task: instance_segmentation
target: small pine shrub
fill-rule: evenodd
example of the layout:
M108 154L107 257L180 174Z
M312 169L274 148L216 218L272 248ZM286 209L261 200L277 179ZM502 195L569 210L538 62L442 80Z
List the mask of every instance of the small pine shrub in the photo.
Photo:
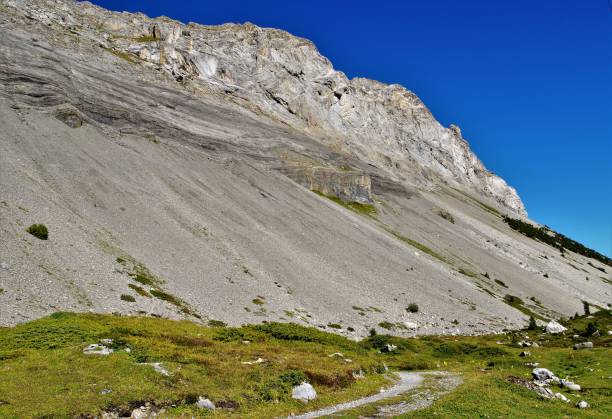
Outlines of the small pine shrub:
M134 297L130 295L124 294L123 293L120 297L121 300L128 302L134 302L136 301Z
M584 313L587 316L591 314L590 311L590 305L587 301L583 301Z
M29 227L28 226L27 232L41 240L47 240L48 238L48 231L47 227L43 224L34 224Z
M330 328L337 329L342 329L342 326L340 324L334 323L329 323L326 325Z
M532 315L531 317L530 315L529 322L527 329L530 330L536 330L537 328L537 324L535 319Z
M208 321L208 326L218 328L222 327L226 327L227 325L225 322L213 319Z
M419 311L419 308L417 304L415 303L410 303L406 309L406 310L411 313L415 313Z

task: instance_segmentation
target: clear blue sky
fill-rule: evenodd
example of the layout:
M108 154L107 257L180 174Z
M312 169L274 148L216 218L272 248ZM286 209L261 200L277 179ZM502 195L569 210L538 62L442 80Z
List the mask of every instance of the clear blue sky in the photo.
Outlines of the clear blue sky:
M186 22L209 24L249 21L261 26L280 28L314 41L321 52L350 77L360 76L403 85L418 94L443 125L457 124L485 165L516 187L532 218L612 257L612 0L523 0L501 1L483 0L375 1L335 1L249 0L211 1L93 0L98 4L114 10L141 11L151 16L165 15Z

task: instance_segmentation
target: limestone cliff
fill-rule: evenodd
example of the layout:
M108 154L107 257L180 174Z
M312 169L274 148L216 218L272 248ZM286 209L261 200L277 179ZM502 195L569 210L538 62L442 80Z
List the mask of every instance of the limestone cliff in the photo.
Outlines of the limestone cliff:
M28 17L45 24L62 26L79 36L94 40L105 49L145 67L152 67L165 71L178 82L217 95L291 126L387 172L389 176L421 186L433 186L419 177L424 170L444 182L470 189L491 198L511 212L526 216L524 207L515 190L502 179L488 171L469 147L458 127L442 127L418 97L400 85L389 85L362 78L349 79L341 72L335 70L329 60L320 54L313 43L280 30L261 28L249 23L207 26L191 23L186 25L164 17L153 19L141 14L114 13L85 2L76 3L70 0L3 0L3 4L19 9Z

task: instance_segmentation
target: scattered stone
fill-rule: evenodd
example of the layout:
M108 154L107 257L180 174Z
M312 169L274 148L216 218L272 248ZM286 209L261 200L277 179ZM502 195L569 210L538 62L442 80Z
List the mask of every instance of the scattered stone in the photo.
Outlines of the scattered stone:
M533 378L537 381L542 381L551 379L556 376L549 370L544 368L534 368L532 372Z
M404 321L404 325L407 329L411 330L415 330L418 329L418 324L413 322L407 321L405 323Z
M89 345L83 349L83 353L87 355L98 355L105 356L109 355L113 353L113 349L112 349L100 344L91 344Z
M518 343L518 346L521 347L530 347L532 344L530 342L522 341Z
M538 367L539 365L539 363L537 362L528 362L524 364L525 366L532 367Z
M353 378L356 379L363 379L365 378L365 374L363 370L361 369L357 370L359 371L353 371L352 374Z
M584 342L582 343L578 343L574 344L573 348L574 350L587 349L593 348L593 343L591 342Z
M581 390L581 386L571 381L565 380L561 379L563 380L560 380L561 385L571 391L579 391Z
M601 334L599 330L597 330L591 335L594 337L599 337Z
M589 407L589 405L586 401L582 400L576 404L576 407L580 409L585 409Z
M244 361L240 363L242 364L247 365L251 365L263 363L266 361L262 358L259 358L254 361Z
M305 382L297 386L293 387L292 392L292 398L303 402L307 402L313 400L317 398L317 394L315 390L311 384Z
M3 262L1 263L0 264L0 272L8 271L9 269L9 267L7 263Z
M563 332L567 330L568 329L554 320L552 320L547 324L545 329L547 333L554 334L562 333Z
M397 348L397 346L392 344L386 344L381 350L381 352L386 353L392 352L396 350Z
M197 402L196 401L196 406L200 409L211 410L215 410L215 405L210 399L206 398L204 398L200 396Z
M157 412L154 406L147 402L145 405L135 409L131 413L130 419L147 419L154 418L158 416Z
M533 342L532 344L532 348L538 348L540 346L537 342Z
M155 362L153 363L143 363L140 365L148 365L152 367L156 372L164 376L169 376L171 375L169 371L163 367L161 363L159 362Z
M112 393L112 389L108 388L101 390L100 393L102 395L104 395Z
M333 353L329 355L327 356L329 357L337 357L344 358L344 355L342 353L336 352L337 353Z
M609 336L612 335L612 330L609 330L607 333Z
M570 401L566 396L561 393L555 393L554 396L557 399L559 399L567 403L568 402Z
M112 345L113 343L113 339L109 339L108 338L104 339L101 339L100 342L104 345L109 346L107 345Z
M531 353L528 351L523 351L518 355L521 357L526 357L531 356Z
M575 334L574 336L573 334L573 339L578 339L581 337L579 335Z

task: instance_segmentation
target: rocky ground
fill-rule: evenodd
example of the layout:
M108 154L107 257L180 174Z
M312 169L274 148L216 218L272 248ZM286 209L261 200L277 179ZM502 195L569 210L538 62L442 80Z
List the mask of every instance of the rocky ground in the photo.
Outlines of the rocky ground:
M525 217L524 208L514 190L484 168L455 127L443 128L415 95L400 86L344 77L309 42L279 31L247 24L210 27L133 14L109 12L84 2L1 0L0 9L0 325L11 325L61 310L151 315L200 321L219 320L232 325L280 320L315 326L356 338L366 336L371 328L395 334L474 334L524 326L531 312L542 321L583 311L583 300L603 308L610 302L610 265L527 238L507 226L501 216ZM38 222L48 227L48 240L40 240L25 230Z

